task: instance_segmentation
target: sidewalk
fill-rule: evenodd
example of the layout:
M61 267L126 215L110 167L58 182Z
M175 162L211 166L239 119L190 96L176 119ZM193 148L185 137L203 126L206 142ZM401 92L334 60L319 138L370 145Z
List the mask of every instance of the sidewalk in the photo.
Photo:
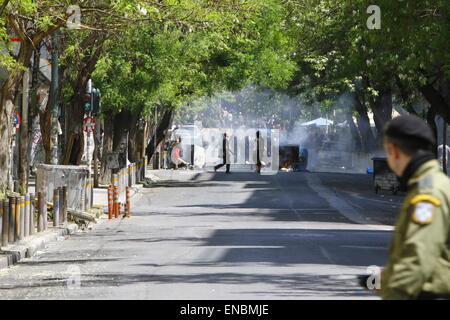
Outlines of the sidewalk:
M39 250L45 248L47 243L58 240L63 240L67 238L67 236L77 232L79 228L76 224L69 224L65 227L49 227L49 229L43 232L37 233L22 240L16 243L1 247L0 256L0 269L13 265L22 259L31 257Z
M49 242L60 241L67 239L71 235L76 233L81 230L76 223L70 223L63 227L53 227L51 222L49 222L48 230L38 233L36 233L16 243L5 246L0 248L0 269L12 266L24 258L30 258L38 251L45 248ZM108 212L108 203L107 186L103 186L99 188L94 188L94 193L93 208L101 209L104 213L100 217L96 217L96 225L101 224L108 220L107 214ZM131 201L136 198L143 186L142 184L131 186ZM126 199L125 191L119 196L119 201L124 203ZM29 192L34 192L34 185L30 185ZM133 208L133 202L131 206Z
M405 193L400 191L396 196L389 191L381 190L376 194L374 190L373 179L372 175L368 174L344 173L313 173L320 177L322 184L334 191L336 195L348 202L356 210L365 216L370 220L387 225L394 225L400 210Z

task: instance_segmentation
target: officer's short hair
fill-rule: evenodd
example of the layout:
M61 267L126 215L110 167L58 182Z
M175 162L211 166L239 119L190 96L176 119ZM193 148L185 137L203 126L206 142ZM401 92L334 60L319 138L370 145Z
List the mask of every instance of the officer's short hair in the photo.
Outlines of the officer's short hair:
M436 141L432 130L423 120L416 116L412 115L405 115L393 119L387 123L384 129L384 136L388 142L394 144L404 153L410 156L414 156L420 151L424 151L433 152L436 145Z
M419 139L415 139L399 137L390 137L387 135L385 135L386 141L395 145L404 153L409 156L413 156L415 155L420 151L434 152L433 151L433 147L429 142Z

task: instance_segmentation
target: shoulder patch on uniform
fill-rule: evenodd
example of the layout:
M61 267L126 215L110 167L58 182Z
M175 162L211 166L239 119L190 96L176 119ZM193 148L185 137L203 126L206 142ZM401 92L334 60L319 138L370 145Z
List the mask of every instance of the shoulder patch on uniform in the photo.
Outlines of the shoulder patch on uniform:
M411 199L410 203L413 205L414 205L420 202L427 202L432 204L436 206L440 206L441 205L441 201L435 197L429 194L418 194Z
M415 204L414 212L412 216L413 221L420 224L428 224L432 222L433 218L433 210L434 206L432 203L428 202L419 202Z
M419 189L432 189L433 187L433 177L430 175L428 175L423 178L419 180L418 185Z

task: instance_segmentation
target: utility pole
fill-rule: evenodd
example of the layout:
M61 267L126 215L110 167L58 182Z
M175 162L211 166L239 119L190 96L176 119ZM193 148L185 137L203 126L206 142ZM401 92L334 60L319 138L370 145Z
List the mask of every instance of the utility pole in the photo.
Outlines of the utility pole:
M90 149L91 145L90 141L91 135L91 129L87 130L87 147L86 154L88 165L88 181L90 181L91 177L91 164ZM87 115L90 116L91 114L92 107L93 103L93 90L92 81L93 80L89 79L87 85L86 92L91 95L90 96L90 107L88 111L87 109Z
M59 64L58 59L59 41L58 30L53 34L52 59L51 77L50 98L50 106L52 111L51 118L51 132L50 145L51 155L50 164L58 164L58 133L59 135L58 126L58 107L57 100L59 85Z

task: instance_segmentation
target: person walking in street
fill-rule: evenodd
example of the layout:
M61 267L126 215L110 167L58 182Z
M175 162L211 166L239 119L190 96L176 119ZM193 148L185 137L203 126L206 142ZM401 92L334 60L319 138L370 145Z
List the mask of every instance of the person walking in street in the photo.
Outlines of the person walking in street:
M225 165L226 167L226 173L230 174L230 165L229 161L232 153L229 147L229 139L226 133L223 134L222 149L223 163L219 164L214 167L214 171L216 172L217 170Z
M450 189L450 180L442 171L433 151L437 147L433 132L429 126L420 118L412 115L396 117L388 123L384 130L384 148L386 152L388 164L406 188L407 193L400 214L397 219L393 236L390 246L388 262L381 274L379 293L383 299L433 299L450 299Z

